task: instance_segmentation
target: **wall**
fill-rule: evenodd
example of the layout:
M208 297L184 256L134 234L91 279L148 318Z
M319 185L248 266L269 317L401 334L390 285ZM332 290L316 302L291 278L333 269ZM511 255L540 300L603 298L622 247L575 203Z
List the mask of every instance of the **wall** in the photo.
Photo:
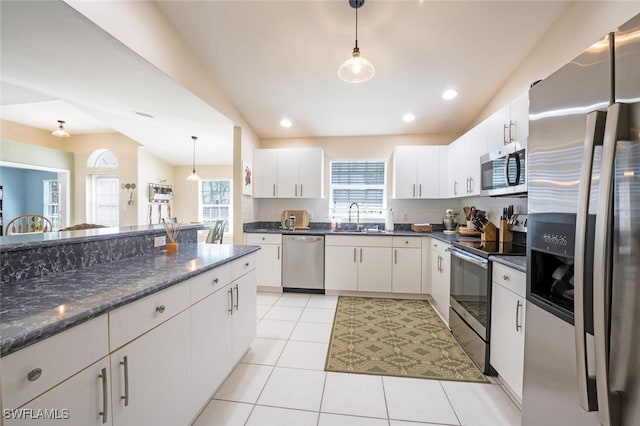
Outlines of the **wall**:
M571 1L564 12L543 36L521 64L471 124L471 128L527 90L532 82L543 79L570 61L602 37L640 12L640 1Z
M200 187L199 182L187 181L187 177L192 174L192 166L178 166L174 168L174 174L175 178L173 186L174 193L173 208L174 215L181 222L186 223L199 221L199 195ZM211 179L226 178L233 179L233 166L201 166L196 164L196 171L201 179ZM235 197L235 193L231 195Z
M330 160L359 159L387 159L387 194L389 198L392 193L392 178L393 174L392 155L395 146L408 145L447 145L460 135L454 134L442 135L400 135L333 137L282 139L262 139L260 148L322 147L325 153L325 198L321 200L277 199L255 199L255 220L268 221L280 220L281 214L284 209L304 209L309 210L312 221L324 222L331 221L329 199ZM440 222L446 208L459 208L459 201L453 200L395 200L388 198L388 208L394 209L396 223L403 223Z
M137 208L137 224L149 224L149 183L162 183L168 185L173 185L175 180L174 175L174 166L170 165L162 160L149 153L141 146L138 150L138 175L136 183L138 187L134 196Z

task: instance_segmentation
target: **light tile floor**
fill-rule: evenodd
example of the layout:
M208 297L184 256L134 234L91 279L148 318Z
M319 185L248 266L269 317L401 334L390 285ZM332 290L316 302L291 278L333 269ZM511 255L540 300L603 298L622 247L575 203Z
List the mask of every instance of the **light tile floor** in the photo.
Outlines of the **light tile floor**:
M261 293L257 297L257 336L250 350L221 387L196 421L195 426L242 425L277 426L412 426L423 425L514 426L520 424L521 413L497 384L484 384L325 372L324 366L337 300L337 296Z

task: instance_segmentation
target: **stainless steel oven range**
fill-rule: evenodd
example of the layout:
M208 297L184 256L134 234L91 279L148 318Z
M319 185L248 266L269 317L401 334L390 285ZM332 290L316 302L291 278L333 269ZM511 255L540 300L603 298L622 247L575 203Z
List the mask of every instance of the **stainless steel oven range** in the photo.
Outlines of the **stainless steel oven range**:
M488 259L490 255L525 255L525 246L512 243L482 242L454 242L451 251L451 280L449 324L453 334L484 374L496 375L489 362L490 340L491 296L491 263Z

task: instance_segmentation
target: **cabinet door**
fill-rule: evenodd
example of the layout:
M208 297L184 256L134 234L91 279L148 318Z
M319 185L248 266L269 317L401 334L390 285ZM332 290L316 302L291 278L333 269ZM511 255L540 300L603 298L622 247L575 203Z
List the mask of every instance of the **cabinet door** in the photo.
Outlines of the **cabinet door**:
M449 198L464 196L464 173L465 161L464 157L466 154L463 148L465 134L450 144L448 148L448 178L447 193Z
M243 356L249 348L253 341L256 335L256 326L257 322L256 311L257 307L256 270L254 269L232 282L231 285L233 292L233 314L231 315L232 331L231 341L232 343L232 364L235 365Z
M440 314L448 321L449 310L450 284L450 260L449 253L445 251L448 245L440 242L434 242L432 245L432 261L433 265L432 274L432 297L434 305Z
M386 292L391 292L392 288L392 276L391 253L392 249L389 247L362 247L358 249L358 291Z
M526 140L529 134L529 97L528 92L526 92L510 103L511 136L511 142Z
M257 198L275 198L277 195L278 171L278 150L274 149L254 149L253 180L253 196Z
M416 198L429 199L439 198L440 194L440 170L441 164L440 151L441 147L437 146L419 146L417 152L417 179Z
M95 425L108 425L112 424L110 404L111 400L109 391L110 385L110 371L109 358L105 357L20 408L36 410L58 410L55 414L59 419L39 419L32 424L41 425L52 425L69 424L86 426ZM24 419L18 420L5 418L5 426L26 424Z
M449 146L441 146L438 153L439 159L440 168L439 187L439 194L438 198L446 198L449 196L448 191L448 170L449 160L448 162L449 154Z
M418 193L417 182L418 158L418 146L397 146L394 151L394 164L393 173L394 179L393 186L394 198L401 199L405 199L416 198Z
M432 242L432 238L428 237L422 237L422 274L421 293L432 295L432 252L431 248Z
M337 246L325 246L325 290L345 290L354 291L358 290L357 248L353 247Z
M422 277L421 271L422 267L421 263L422 257L422 253L421 249L415 248L393 248L393 262L392 293L399 293L420 294Z
M493 283L492 294L491 323L491 347L490 360L491 364L519 399L522 400L524 351L524 342L525 332L524 328L525 314L525 308L524 299L500 285Z
M269 244L260 245L261 249L257 253L257 284L260 286L282 288L282 260L281 245Z
M189 309L160 325L111 354L113 422L119 426L128 425L134 426L143 425L187 425L191 419L190 410L190 357L185 349L190 347L190 328Z
M499 149L509 142L510 105L507 104L490 116L486 121L488 128L488 148L487 152Z
M465 185L463 195L479 195L480 191L480 178L481 172L480 157L487 153L487 122L482 122L468 132L468 136L465 140L465 152L466 152L464 169L465 173Z
M278 149L277 164L278 164L277 183L277 198L292 198L299 197L299 168L298 149Z
M230 293L231 285L229 284L192 306L191 311L190 325L191 333L191 415L195 416L220 385L232 368L231 329L231 297Z
M325 195L323 190L324 182L324 151L320 148L306 148L298 150L299 177L298 181L299 183L297 196L301 198L321 198Z

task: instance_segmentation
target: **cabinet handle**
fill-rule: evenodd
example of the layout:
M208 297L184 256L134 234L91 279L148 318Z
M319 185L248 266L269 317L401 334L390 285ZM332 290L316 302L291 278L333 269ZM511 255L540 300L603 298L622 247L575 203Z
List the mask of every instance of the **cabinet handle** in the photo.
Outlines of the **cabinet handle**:
M397 249L395 249L394 252L394 264L397 264Z
M280 246L278 246L277 249L277 258L279 261L280 257Z
M236 295L235 302L234 306L237 312L239 305L239 291L238 284L235 285Z
M276 194L276 185L274 182L273 187L273 195L275 198Z
M300 195L302 198L303 194L303 186L304 185L300 184Z
M469 193L473 193L474 191L474 178L472 177L469 178L470 185L470 189Z
M414 199L416 195L416 186L417 185L413 184L413 195Z
M419 196L421 199L422 195L421 184L419 184Z
M364 249L360 248L360 263L362 263L363 259L363 250Z
M469 178L466 178L466 192L468 195L469 191Z
M356 248L354 248L353 251L353 260L355 264L357 262L356 257Z
M457 181L454 181L454 195L457 195L458 193L457 189L458 183Z
M508 127L506 123L503 126L503 145L507 145L509 143L507 137L507 127Z
M519 313L521 306L522 308L522 304L518 299L516 309L516 322L515 320L516 325L516 329L517 333L522 327L521 323L520 325L519 322Z
M244 265L245 268L249 267L250 265L249 261L248 263L247 261Z
M213 285L214 283L214 285L218 283L219 282L219 278L214 278L212 282Z
M232 316L233 314L233 305L234 307L233 298L234 300L233 293L233 288L230 288L228 291L228 292L230 295L230 306L228 310L228 311Z
M517 138L517 122L511 121L510 120L509 131L509 141L511 142L516 140ZM515 132L511 132L513 131L512 130L515 126ZM514 133L515 133L515 137L514 138Z
M41 377L42 371L40 368L35 368L28 373L27 376L28 381L33 382L37 380Z
M294 184L295 192L295 197L299 196L298 195L297 184Z
M124 356L122 361L119 364L123 366L124 374L124 395L120 397L122 398L120 399L124 400L124 407L128 406L129 402L129 388L128 365L128 356Z
M509 281L510 277L507 275L503 275L503 280L505 281Z
M155 308L155 311L160 314L164 313L166 308L165 305L160 305Z
M98 377L102 380L102 410L99 414L102 418L102 422L103 424L107 423L108 419L108 394L107 383L106 368L102 368L101 373Z

